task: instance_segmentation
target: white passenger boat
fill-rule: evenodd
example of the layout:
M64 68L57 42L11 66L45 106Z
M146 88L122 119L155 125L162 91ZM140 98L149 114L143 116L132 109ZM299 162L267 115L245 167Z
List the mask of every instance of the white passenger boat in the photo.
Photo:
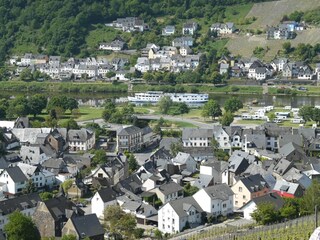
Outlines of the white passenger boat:
M209 97L208 94L204 94L186 93L164 93L160 91L149 91L145 93L135 93L134 97L129 96L128 99L130 102L139 103L148 103L146 102L154 103L158 102L161 98L165 96L169 96L173 102L182 102L191 104L194 103L203 103L207 102Z

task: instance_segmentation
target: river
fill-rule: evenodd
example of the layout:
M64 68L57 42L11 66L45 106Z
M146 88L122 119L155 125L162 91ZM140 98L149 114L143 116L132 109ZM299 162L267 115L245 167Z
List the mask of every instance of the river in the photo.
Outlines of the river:
M256 106L266 106L270 105L279 106L291 106L295 108L300 107L305 105L309 105L313 106L320 105L320 96L289 96L255 95L239 95L217 94L209 94L209 98L217 100L220 105L224 105L225 100L233 96L237 96L246 105L252 105L253 101L257 102ZM111 93L103 94L99 93L95 94L89 93L91 94L86 93L78 94L69 93L65 95L68 95L69 97L73 97L78 100L80 105L93 106L93 107L102 105L106 99L123 99L129 95L126 93ZM4 93L0 93L0 98L12 98L16 96L20 96L26 94L19 92L8 92ZM50 93L49 97L53 95L58 93Z

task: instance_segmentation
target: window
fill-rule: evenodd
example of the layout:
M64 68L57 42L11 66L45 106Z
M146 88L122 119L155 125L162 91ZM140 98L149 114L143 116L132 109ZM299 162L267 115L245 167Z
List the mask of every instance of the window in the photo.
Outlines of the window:
M238 205L238 201L235 201L235 205Z
M214 208L214 204L213 203L212 208Z
M247 196L243 195L243 199L246 199L246 197Z
M242 187L239 187L239 192L242 192Z
M226 204L223 204L223 208L226 208Z

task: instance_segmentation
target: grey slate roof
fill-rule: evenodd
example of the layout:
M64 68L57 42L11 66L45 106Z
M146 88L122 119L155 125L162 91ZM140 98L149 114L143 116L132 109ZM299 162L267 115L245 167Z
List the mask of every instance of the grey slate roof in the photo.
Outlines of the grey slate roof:
M88 140L88 139L92 137L93 133L92 131L84 128L83 128L79 130L74 130L72 129L68 131L68 140L71 141L80 141L84 142Z
M204 187L204 191L212 198L210 199L220 199L224 201L228 200L229 198L229 196L233 196L234 194L234 193L228 185L223 183L224 184L220 184L212 186L205 188Z
M174 210L179 216L180 218L182 217L186 217L188 216L187 211L191 206L194 206L199 213L203 211L202 209L196 201L191 195L190 197L182 198L177 200L171 201L168 203L166 204L170 204Z
M213 136L213 129L194 128L184 128L182 132L182 139L197 138L201 137L204 138L212 138Z
M207 187L211 184L213 180L213 176L201 174L198 176L198 180L197 178L192 185L200 189Z
M279 149L279 153L284 156L286 157L287 156L294 151L296 151L303 155L305 155L305 153L302 149L301 147L296 144L292 142L289 142L289 143L283 146Z
M175 158L172 159L172 162L175 163L181 164L185 164L189 158L193 159L191 155L187 153L179 152L178 153Z
M26 208L31 208L36 207L37 203L42 200L41 199L37 193L29 193L31 194L19 196L14 198L2 201L0 201L0 214L3 215L7 215L17 210L23 210Z
M280 196L276 193L268 193L268 194L258 197L254 198L251 200L240 209L242 209L250 203L253 202L257 205L264 203L272 203L274 206L276 211L283 207L284 203L285 203L282 197Z
M254 192L259 191L266 187L267 186L268 188L268 185L265 179L260 174L256 174L254 175L253 175L240 179L244 185L250 192Z
M78 216L72 217L71 220L78 234L81 238L99 236L97 235L102 235L104 234L104 230L99 221L96 215L97 214L88 214L90 215Z
M116 200L117 197L124 195L125 194L120 191L115 190L113 187L107 187L109 188L104 188L98 191L98 193L103 201L104 203Z
M284 158L283 158L279 160L275 165L273 169L273 171L281 175L285 174L293 165L293 163L289 161Z
M165 149L170 151L170 147L172 143L176 143L181 142L179 138L169 137L166 137L162 138L159 144L159 148L163 148L162 147Z
M159 191L163 193L165 196L179 191L182 191L183 189L180 185L174 182L169 182L171 183L164 184L159 187Z
M73 210L77 209L77 214L81 216L82 215L84 215L84 211L76 206L74 203L62 196L60 197L56 197L48 200L44 202L53 218L54 218L56 222L58 220L63 216L67 214L65 213L69 210L73 212Z
M142 130L139 128L135 126L131 126L129 127L124 128L117 134L120 135L126 135L124 136L136 134L141 132L142 134Z
M11 167L6 169L6 170L8 174L12 179L15 183L20 182L26 181L28 180L22 171L18 166L14 166L16 167Z

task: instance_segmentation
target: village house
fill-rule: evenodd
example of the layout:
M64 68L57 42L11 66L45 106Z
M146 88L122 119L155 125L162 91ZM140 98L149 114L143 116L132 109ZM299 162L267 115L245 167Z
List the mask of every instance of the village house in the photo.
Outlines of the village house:
M266 195L254 198L248 202L238 210L244 213L243 214L244 219L246 219L251 220L252 218L251 214L257 209L258 205L265 203L269 203L273 205L274 206L274 210L278 211L279 209L283 207L285 202L284 202L283 198L276 193L268 193Z
M142 134L142 130L139 128L134 126L130 126L122 129L117 133L117 148L119 152L129 151L130 152L134 152L140 150L142 147L143 139Z
M182 28L182 34L185 35L194 35L196 30L197 30L198 26L199 25L195 22L188 22L184 24Z
M117 202L117 197L124 195L124 193L120 191L118 191L114 188L112 187L108 187L110 188L104 188L100 190L95 193L91 200L91 212L95 214L96 214L99 219L103 219L104 215L104 211L106 207L111 205L115 205L119 202Z
M89 215L79 216L74 216L70 217L68 221L65 224L62 229L62 235L72 235L76 236L76 239L79 240L86 238L90 239L91 240L104 240L104 230L96 215L94 214L87 214Z
M200 190L193 195L194 198L203 210L204 211L211 214L216 217L220 215L227 216L233 213L233 198L234 194L230 187L228 185L224 184L219 184L217 185L211 186Z
M203 210L194 198L191 196L189 197L183 198L168 202L159 209L158 214L158 229L162 232L171 234L182 231L187 224L191 227L195 227L201 224L202 220L202 214Z
M265 179L259 174L255 174L244 178L240 178L231 188L235 195L234 196L234 209L238 209L245 205L246 203L256 197L262 196L267 194L270 190L268 185Z
M218 23L212 24L211 28L210 26L210 31L215 32L216 32L218 36L224 35L227 34L231 34L235 32L236 28L234 24L235 23L229 22L225 23Z
M113 27L117 29L119 29L125 32L132 32L136 31L141 32L148 30L149 28L147 24L145 24L143 20L139 18L135 17L127 17L125 18L119 18L111 23L105 24L107 26Z
M10 167L6 169L0 174L1 192L6 193L12 194L14 195L22 192L22 191L25 187L28 180L24 173L23 174L22 170L17 166L13 167Z
M0 218L0 230L3 231L6 224L8 223L9 219L8 220L9 215L15 211L18 211L28 217L32 216L36 208L37 204L41 199L37 193L30 193L30 194L19 196L12 198L0 201L0 209L1 213Z
M175 38L172 42L172 46L175 47L182 47L187 46L192 47L193 45L194 39L191 37L178 37L180 38Z
M182 173L185 172L186 174L190 174L194 173L197 169L197 164L193 157L190 154L182 152L178 152L176 156L172 159L172 163L173 165L178 167L180 172Z
M56 197L48 200L44 202L39 202L32 217L33 221L38 229L41 237L43 238L48 237L62 237L62 229L64 225L68 220L70 218L76 216L84 216L84 211L76 206L74 203L64 197Z
M169 36L175 34L175 27L176 26L168 25L162 29L162 35L165 36Z
M72 129L68 131L68 135L67 140L68 138L69 152L89 151L88 150L92 149L95 145L95 132L88 129L83 128L79 130L72 130Z
M117 39L111 42L107 42L101 43L99 45L99 50L106 50L115 51L119 51L123 50L125 44L126 43L121 40Z
M212 129L192 128L184 128L182 132L182 139L183 147L189 148L192 147L207 147L211 146L211 144L213 137L213 131Z
M154 189L150 190L152 192L156 193L157 196L161 201L164 204L170 201L178 199L183 197L183 188L178 184L174 182L169 182L171 183L164 184Z

